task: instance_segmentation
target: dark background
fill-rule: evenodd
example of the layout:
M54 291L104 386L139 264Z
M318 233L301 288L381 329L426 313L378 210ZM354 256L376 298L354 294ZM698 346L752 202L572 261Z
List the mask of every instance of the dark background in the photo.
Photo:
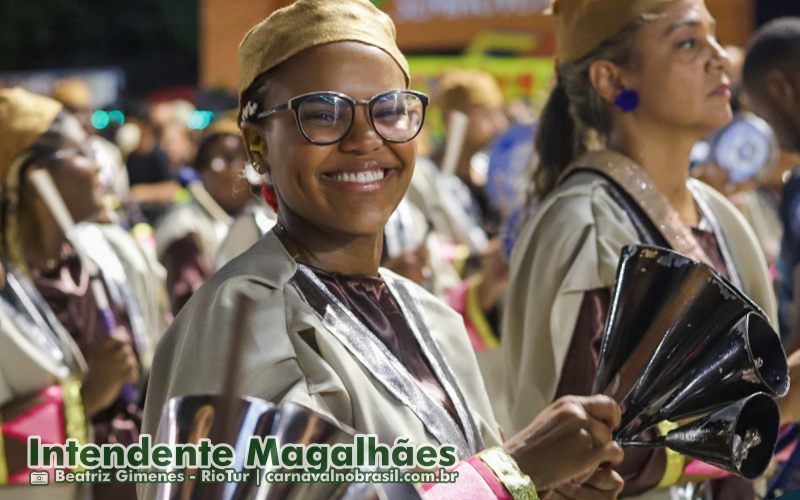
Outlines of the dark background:
M20 71L45 68L57 68L118 66L126 72L126 91L133 95L142 96L159 89L186 85L195 86L198 78L198 0L0 0L0 71Z
M126 74L126 94L134 96L144 96L160 89L182 86L196 86L198 79L198 1L193 0L0 0L0 71L20 71L44 68L61 68L115 66L122 68ZM775 17L790 15L800 16L800 0L757 0L757 21L759 25Z

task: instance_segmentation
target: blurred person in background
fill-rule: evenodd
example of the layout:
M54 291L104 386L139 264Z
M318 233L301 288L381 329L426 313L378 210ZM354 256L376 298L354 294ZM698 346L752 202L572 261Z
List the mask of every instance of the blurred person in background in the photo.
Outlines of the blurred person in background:
M165 286L166 272L159 263L154 251L138 237L134 239L120 224L131 224L123 210L128 208L129 184L128 173L119 148L113 143L100 136L91 124L91 92L89 86L81 79L68 79L57 82L52 91L53 98L61 102L65 110L74 114L82 124L88 135L87 141L100 168L98 177L106 211L95 226L107 244L104 248L112 251L122 267L118 277L122 281L124 273L137 300L148 337L154 342L167 325L170 318L170 311ZM130 230L138 236L144 233L153 233L149 227L135 226ZM118 219L117 214L125 215L126 219Z
M155 233L159 258L167 270L167 282L173 313L176 314L190 297L215 270L218 253L232 223L254 200L252 190L244 175L244 166L247 158L239 128L235 120L223 117L208 128L199 146L192 170L199 178L189 181L189 190L194 194L188 202L173 207L158 222Z
M497 235L500 223L498 211L490 203L484 190L488 165L488 156L485 151L496 137L510 125L503 111L503 97L500 87L492 76L484 71L469 69L450 70L442 76L437 93L448 135L455 133L450 128L452 114L459 113L466 117L466 129L462 143L456 148L455 167L451 173L442 171L446 147L438 149L430 158L418 157L407 198L425 217L436 234L440 248L429 249L432 260L441 255L461 272L462 278L467 280L453 288L450 279L446 280L451 303L462 312L473 311L475 323L485 339L479 342L492 344L496 336L498 320L498 305L507 283L507 267ZM440 274L451 274L446 270Z
M89 136L88 141L94 152L100 168L99 179L103 190L106 195L106 206L115 212L121 211L128 199L130 190L127 170L122 153L117 145L98 134L91 122L91 118L93 110L91 89L85 81L77 78L72 78L56 81L50 96L58 101L80 121Z
M156 129L159 145L169 159L170 167L173 175L177 176L180 169L191 164L196 155L197 147L195 134L188 127L192 115L197 109L188 101L178 99L154 104L151 109L151 120Z
M181 186L172 171L170 159L161 147L159 143L156 126L152 123L149 106L144 103L134 103L126 112L127 121L126 125L136 126L139 132L135 148L127 157L126 162L130 186L130 197L140 208L144 221L152 226L156 221L173 203Z
M743 73L743 81L750 108L769 122L777 136L781 149L793 154L800 154L800 18L792 17L771 21L760 28L749 42ZM787 348L800 347L797 317L800 310L800 222L800 172L792 169L784 188L780 208L780 214L784 231L778 264L778 287L780 330ZM797 156L786 155L787 162L796 161Z
M94 225L79 223L104 221L106 214L99 186L98 167L87 141L87 134L79 122L56 101L18 89L0 90L0 207L0 227L3 231L0 257L32 281L60 322L77 344L87 361L88 372L82 393L85 410L91 418L96 443L131 443L139 437L139 410L135 388L150 356L152 345L141 310L122 265L106 240ZM92 255L81 258L60 228L53 214L31 179L31 174L38 169L47 169L72 217L78 225L70 236ZM135 498L135 490L131 484L93 484L96 498ZM109 299L109 305L100 303L92 284L96 279Z
M450 137L453 112L466 115L467 126L463 141L456 150L455 167L452 172L442 172L445 150L444 146L435 151L430 158L420 158L407 196L433 224L436 231L457 243L469 245L475 250L474 238L467 234L471 228L477 228L490 237L496 235L499 223L497 213L489 203L484 190L488 165L488 156L485 151L496 137L510 125L503 111L503 97L499 86L491 75L479 70L449 70L441 76L437 93L437 100L442 112L446 137ZM449 211L441 205L447 203L459 204L458 212ZM443 186L439 178L444 175L447 193L438 194L437 190ZM452 219L465 214L469 220L461 222ZM460 227L461 224L470 224L467 228Z

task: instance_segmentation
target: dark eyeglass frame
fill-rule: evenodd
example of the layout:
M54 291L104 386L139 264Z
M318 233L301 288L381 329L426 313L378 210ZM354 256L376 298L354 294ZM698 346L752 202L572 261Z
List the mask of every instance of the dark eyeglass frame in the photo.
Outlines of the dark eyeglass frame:
M355 117L357 104L364 104L368 106L368 115L371 127L380 138L386 142L399 144L411 141L419 134L424 124L429 101L429 97L425 93L407 89L396 89L379 93L368 99L356 100L345 94L332 91L317 91L296 96L279 105L263 111L254 116L254 120L262 120L279 112L289 110L293 111L296 124L304 138L311 143L319 145L330 145L342 141L351 131ZM337 140L330 141L316 141L311 139L303 129L299 113L300 106L308 99L321 96L333 96L344 100L350 106L352 118L348 127ZM373 115L373 108L380 98L396 93L415 95L422 102L422 116L418 129L410 138L403 140L392 140L385 137L380 133L375 125Z

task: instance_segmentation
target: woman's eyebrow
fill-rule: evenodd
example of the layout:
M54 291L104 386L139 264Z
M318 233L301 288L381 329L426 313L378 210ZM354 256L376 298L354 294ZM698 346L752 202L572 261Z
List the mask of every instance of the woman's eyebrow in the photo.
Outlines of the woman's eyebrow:
M703 25L703 20L698 16L694 14L689 14L670 24L665 31L663 36L666 37L670 35L677 30L684 27L697 27ZM712 19L708 23L710 30L714 31L716 28L716 21Z

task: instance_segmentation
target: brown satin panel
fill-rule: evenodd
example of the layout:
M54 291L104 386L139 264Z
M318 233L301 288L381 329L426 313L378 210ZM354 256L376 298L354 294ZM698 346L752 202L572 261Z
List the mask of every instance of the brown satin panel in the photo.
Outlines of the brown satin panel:
M207 260L200 248L195 235L191 234L175 241L165 250L161 260L167 272L167 285L173 314L176 315L196 291L213 273L212 265Z
M425 359L399 305L381 278L364 276L348 276L336 273L331 273L315 268L311 268L318 278L326 285L330 292L340 300L389 350L434 399L440 401L456 422L460 422L455 408ZM324 315L325 301L310 301L319 314ZM308 290L307 297L315 295L312 290Z

